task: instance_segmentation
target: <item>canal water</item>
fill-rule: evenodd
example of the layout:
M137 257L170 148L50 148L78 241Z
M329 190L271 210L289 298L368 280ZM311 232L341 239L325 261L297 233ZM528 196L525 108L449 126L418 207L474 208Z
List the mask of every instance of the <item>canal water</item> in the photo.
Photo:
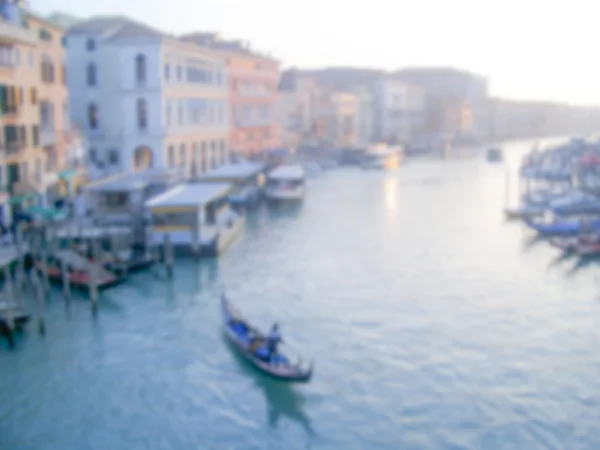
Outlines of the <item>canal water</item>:
M411 160L398 171L386 173L345 167L311 178L305 203L301 208L264 209L250 217L244 236L217 262L177 262L172 284L147 274L134 275L130 283L104 293L97 321L92 319L88 300L77 299L68 313L58 291L47 307L47 336L42 340L32 325L14 352L0 346L0 446L1 450L220 449L598 449L600 444L597 428L600 418L600 308L596 267L559 259L556 250L532 240L524 226L503 221L507 164L489 165L480 154L444 160ZM266 379L248 367L225 345L220 328L219 296L225 292L249 318L264 328L278 320L285 338L316 362L314 380L306 386L289 386ZM515 144L504 147L513 170L528 145Z

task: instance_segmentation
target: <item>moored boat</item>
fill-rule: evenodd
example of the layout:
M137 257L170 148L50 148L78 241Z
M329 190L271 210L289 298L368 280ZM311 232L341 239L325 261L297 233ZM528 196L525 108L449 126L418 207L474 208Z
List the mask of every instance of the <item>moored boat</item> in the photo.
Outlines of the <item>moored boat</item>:
M368 149L363 158L360 166L364 169L394 169L400 166L402 159L403 151L402 147L389 147L383 144L378 144Z
M293 382L308 382L312 376L313 367L312 362L303 360L299 356L293 355L287 348L283 351L279 350L273 357L269 358L268 351L266 347L266 336L248 323L232 306L224 295L221 299L221 305L225 335L238 352L251 364L258 370L275 379Z
M266 200L277 201L299 201L303 199L305 195L305 171L303 167L299 165L286 165L278 167L268 174L265 191Z

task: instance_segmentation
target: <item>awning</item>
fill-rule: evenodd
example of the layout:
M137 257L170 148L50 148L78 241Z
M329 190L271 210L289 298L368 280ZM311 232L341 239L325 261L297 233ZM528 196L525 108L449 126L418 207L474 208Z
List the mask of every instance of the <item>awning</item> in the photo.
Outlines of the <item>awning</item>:
M28 192L30 193L26 193L19 195L12 196L9 201L12 205L24 203L28 201L33 200L37 198L37 194L32 192Z
M58 173L58 178L65 180L71 180L75 178L79 175L79 171L76 169L67 169Z
M52 208L45 208L38 206L33 206L24 211L28 214L41 217L47 220L60 220L66 218L66 213L62 211Z

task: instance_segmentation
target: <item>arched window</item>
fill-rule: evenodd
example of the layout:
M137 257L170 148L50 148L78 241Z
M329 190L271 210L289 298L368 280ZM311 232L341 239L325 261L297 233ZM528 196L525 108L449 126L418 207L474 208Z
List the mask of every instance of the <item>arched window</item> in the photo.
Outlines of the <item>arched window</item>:
M201 153L200 157L201 173L204 173L207 169L207 144L204 140L201 144Z
M142 84L146 82L146 57L142 54L138 54L135 59L135 78L136 82Z
M94 63L89 63L87 66L87 82L88 86L96 86L97 79L96 78L96 67Z
M90 52L95 50L96 48L96 43L94 39L90 38L86 40L86 50Z
M175 150L174 146L170 145L168 149L168 166L170 167L174 167L175 165Z
M144 130L148 127L147 109L147 103L145 99L138 99L137 104L137 124L139 129Z
M185 144L181 144L179 148L179 165L182 166L186 166L187 164L186 152L186 148Z
M88 105L88 122L90 129L97 129L98 127L98 109L96 105L97 104L92 103Z
M217 159L217 142L215 141L211 141L210 147L211 149L210 168L214 169L218 166Z

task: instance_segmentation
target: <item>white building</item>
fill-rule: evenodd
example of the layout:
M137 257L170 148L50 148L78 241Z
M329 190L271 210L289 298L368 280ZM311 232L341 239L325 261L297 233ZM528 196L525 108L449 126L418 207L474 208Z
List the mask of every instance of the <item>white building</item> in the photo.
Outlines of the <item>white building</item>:
M210 50L174 38L147 26L123 17L98 17L76 24L69 32L67 39L67 80L70 93L70 107L72 118L84 132L89 146L90 176L96 178L116 173L148 168L168 168L182 165L190 173L200 174L227 161L229 154L227 104L228 93L225 61Z
M426 95L423 88L392 77L387 76L382 78L376 83L374 91L373 114L373 120L374 140L395 143L405 143L414 138L425 117L426 107Z

